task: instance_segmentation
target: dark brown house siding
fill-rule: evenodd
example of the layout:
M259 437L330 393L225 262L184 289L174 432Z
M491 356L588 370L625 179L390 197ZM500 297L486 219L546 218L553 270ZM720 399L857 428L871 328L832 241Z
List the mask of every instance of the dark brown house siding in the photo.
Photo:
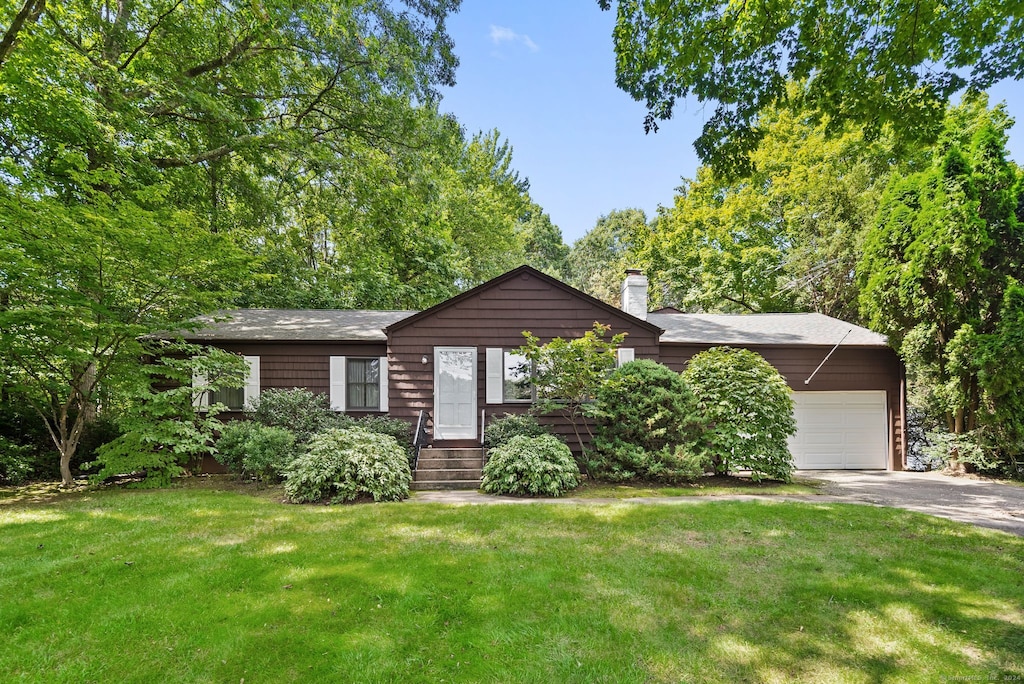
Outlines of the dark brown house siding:
M634 348L636 358L658 359L658 329L545 276L519 269L486 285L392 326L389 331L390 414L413 422L421 409L434 414L434 348L438 346L473 347L477 348L477 415L483 408L489 421L506 413L521 413L529 408L523 403L486 404L486 348L515 349L524 343L522 332L528 330L545 342L557 337L578 338L593 327L595 320L612 327L611 334L627 332L623 346ZM542 419L574 446L571 427L562 416L549 416Z
M767 346L743 345L762 356L783 375L793 391L836 391L885 390L890 431L889 469L902 470L905 461L903 415L902 365L893 349L878 347L839 347L807 385L803 383L828 354L832 347L820 346ZM676 371L682 371L691 357L715 345L676 344L662 343L659 361Z
M289 342L216 342L217 347L240 354L260 357L260 390L304 388L316 393L330 394L330 356L379 357L386 355L386 343L302 342ZM359 412L363 415L370 412Z

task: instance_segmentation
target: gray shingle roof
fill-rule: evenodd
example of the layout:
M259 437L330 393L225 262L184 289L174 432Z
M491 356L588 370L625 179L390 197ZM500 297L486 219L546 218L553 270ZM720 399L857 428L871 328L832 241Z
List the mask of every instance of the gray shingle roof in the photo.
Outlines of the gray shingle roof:
M244 309L243 309L222 312L212 316L204 316L198 319L208 323L207 327L183 335L185 339L200 341L238 341L242 340L265 341L386 341L384 328L415 313L411 311ZM227 316L226 320L214 320Z
M847 322L817 313L728 315L724 314L649 314L648 321L662 328L661 342L751 345L768 345L783 344L833 346L839 342L848 331L852 332L842 341L842 346L887 346L887 340L885 336Z
M817 313L732 315L724 314L652 314L646 320L666 331L660 337L661 342L676 343L755 345L793 344L798 345L833 346L850 330L842 346L887 346L886 337L862 327ZM207 326L196 331L183 333L185 339L199 341L334 341L386 342L385 328L416 313L412 311L243 309L238 309L200 318Z

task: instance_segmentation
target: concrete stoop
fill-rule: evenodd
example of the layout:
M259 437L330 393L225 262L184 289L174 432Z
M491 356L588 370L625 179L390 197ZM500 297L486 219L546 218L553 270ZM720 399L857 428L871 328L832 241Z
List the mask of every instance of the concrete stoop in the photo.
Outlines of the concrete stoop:
M420 453L412 486L412 490L475 490L480 488L483 463L483 453L481 448L424 448Z

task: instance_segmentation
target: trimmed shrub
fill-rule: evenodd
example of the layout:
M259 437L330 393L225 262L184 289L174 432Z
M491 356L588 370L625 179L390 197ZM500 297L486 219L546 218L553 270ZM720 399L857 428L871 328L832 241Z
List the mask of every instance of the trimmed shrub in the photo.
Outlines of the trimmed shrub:
M708 457L690 445L666 446L656 451L649 451L640 446L626 443L619 443L612 447L606 447L592 455L588 465L589 471L594 478L610 482L644 481L671 484L694 481L705 475L710 465Z
M517 435L504 444L491 450L483 470L482 489L488 493L533 496L557 496L578 486L580 479L578 467L569 447L552 435L544 435L533 437Z
M33 450L31 446L18 444L0 435L0 484L19 485L26 481L32 469L33 455Z
M784 378L763 357L749 350L726 347L716 347L696 355L690 361L683 375L698 401L698 408L707 427L698 446L708 457L718 473L727 474L732 470L749 469L755 482L763 477L789 481L794 467L787 440L796 430L791 392Z
M411 464L414 457L414 450L412 442L413 434L413 426L408 422L404 420L387 416L365 416L354 421L353 426L362 428L374 433L393 437L405 451Z
M546 429L540 425L536 417L530 414L511 414L507 413L501 418L495 419L485 427L483 446L487 448L493 448L503 445L516 436L537 437L547 434Z
M328 429L350 427L355 420L331 410L329 396L300 388L287 389L272 389L261 392L258 399L253 406L245 411L246 416L257 423L267 426L285 428L292 432L298 444L305 444L315 435Z
M701 421L696 399L686 382L676 373L665 366L650 360L637 360L615 370L597 392L592 410L598 420L595 432L594 449L588 452L588 471L594 478L612 481L625 481L635 479L675 482L695 479L703 474L703 459L693 453L692 446L698 437Z
M298 455L295 437L289 430L248 421L236 421L225 426L216 445L217 450L214 455L217 461L226 466L230 472L255 477L258 484L262 481L279 479L283 471Z
M293 461L285 471L285 490L289 500L298 503L325 501L338 502L353 501L361 495L371 496L376 501L397 501L408 497L412 476L405 452L394 438L358 428L345 429L332 429L315 436L309 443L307 452Z

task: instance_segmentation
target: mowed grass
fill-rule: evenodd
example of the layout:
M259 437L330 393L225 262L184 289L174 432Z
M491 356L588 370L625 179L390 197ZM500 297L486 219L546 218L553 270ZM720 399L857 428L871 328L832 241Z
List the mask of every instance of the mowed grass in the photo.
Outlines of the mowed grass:
M757 482L747 477L733 475L731 476L706 476L694 482L674 486L634 484L613 484L598 482L586 482L580 487L568 493L568 497L589 498L633 498L694 496L741 495L809 495L820 494L824 481L807 478L796 478L790 483L768 480Z
M411 503L344 506L295 506L231 491L180 490L91 492L48 504L20 503L0 505L0 681L55 682L410 682L942 681L944 677L997 677L1002 681L1024 676L1024 538L897 510L851 505L704 500L676 505L503 505L453 506Z

